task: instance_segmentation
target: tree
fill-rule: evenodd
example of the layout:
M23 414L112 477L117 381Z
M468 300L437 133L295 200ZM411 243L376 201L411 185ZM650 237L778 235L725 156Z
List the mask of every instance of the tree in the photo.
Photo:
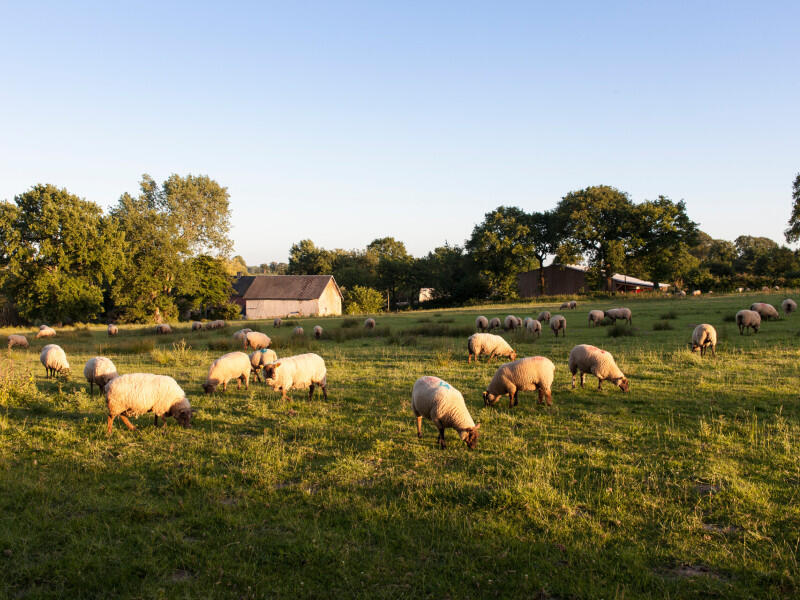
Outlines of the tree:
M555 212L551 211L535 212L528 215L529 238L533 256L535 257L539 265L539 282L541 293L544 294L546 284L543 271L545 258L549 255L557 253L559 246L558 232L563 226Z
M408 253L403 242L391 237L384 237L372 241L366 248L366 255L373 260L377 259L377 284L389 292L391 305L396 304L399 288L408 287L413 259Z
M800 238L800 173L798 173L795 178L792 188L792 212L788 223L789 227L785 231L785 235L787 243L792 243L798 241Z
M288 267L288 274L308 274L312 275L321 274L330 274L332 269L332 262L330 253L326 250L321 248L317 248L311 239L304 239L292 246L290 250L290 255Z
M208 317L210 309L222 306L228 303L234 291L227 271L226 264L222 259L206 255L200 255L187 261L185 277L181 279L182 287L175 292L180 299L181 312L187 315L193 311L199 311L203 317Z
M356 285L349 289L343 289L344 303L344 307L346 314L351 314L374 313L381 311L384 305L384 299L382 294L377 290L370 288Z
M461 303L471 298L477 298L485 295L486 289L481 281L475 263L472 258L462 247L446 245L438 247L414 263L412 279L417 288L426 287L434 287L434 299L447 299L453 303Z
M684 277L696 264L689 252L689 248L697 242L697 224L690 220L686 212L685 202L681 201L676 203L663 195L652 201L646 201L636 206L633 215L639 228L636 239L641 241L642 245L636 254L643 259L643 263L647 269L653 282L653 290L659 290L659 281L666 280L674 282Z

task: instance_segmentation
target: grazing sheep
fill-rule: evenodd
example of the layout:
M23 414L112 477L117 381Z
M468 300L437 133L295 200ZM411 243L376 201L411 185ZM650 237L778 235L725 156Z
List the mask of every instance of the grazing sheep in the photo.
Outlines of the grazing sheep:
M157 427L159 416L166 422L166 417L171 416L184 427L189 427L192 415L191 408L184 392L172 377L145 373L135 373L122 375L113 379L106 385L104 390L108 412L107 421L107 435L111 434L114 419L119 416L131 432L136 429L127 417L135 418L150 411L155 414L154 422Z
M286 399L288 390L309 388L309 400L313 399L314 385L320 385L323 393L324 399L327 400L327 373L324 361L321 357L313 353L308 353L278 360L264 366L264 374L266 382L276 391L281 391L282 399Z
M568 309L570 308L569 304L570 305L569 301L565 301L560 305L559 309Z
M83 371L85 377L90 386L90 395L93 395L93 385L97 384L101 392L107 383L118 376L117 370L113 362L109 358L97 356L88 360Z
M595 327L603 321L605 317L605 313L600 310L590 310L588 316L588 320L589 324L595 326Z
M223 328L227 325L226 324L224 320L214 320L207 323L206 322L205 328L208 329L218 329Z
M54 376L57 374L69 375L70 367L64 350L59 346L55 344L49 344L44 346L40 354L40 360L46 370L47 377Z
M537 317L537 320L541 322L541 323L548 322L548 324L551 318L551 313L548 311L541 311Z
M107 330L107 334L109 337L118 335L118 328L116 325L112 324L108 324Z
M197 321L193 321L191 325L191 331L196 331L201 330L203 329L203 325L201 322Z
M761 322L761 315L756 311L744 309L737 312L736 315L736 322L741 335L743 334L745 329L753 328L752 329L754 333L758 333Z
M780 318L777 309L773 306L769 304L765 303L755 303L750 306L750 310L758 312L763 320L778 319Z
M371 318L367 318L364 323L364 327L367 329L374 329L376 325L375 319Z
M498 335L486 333L476 333L468 338L468 363L472 362L473 356L478 363L478 357L482 354L488 354L489 358L487 362L490 362L495 355L500 356L508 356L512 361L516 359L517 354L506 341L505 339Z
M517 317L513 315L509 315L505 317L504 322L503 329L507 331L516 329L519 326Z
M581 344L572 348L569 357L569 368L572 375L572 387L575 388L575 374L580 371L581 387L584 387L585 373L593 373L598 379L598 390L602 390L602 380L610 380L624 392L629 391L629 382L617 365L612 355L608 352L591 345Z
M526 331L532 334L536 334L537 338L541 336L542 326L538 320L534 319L530 319L530 320L526 326Z
M686 293L684 290L679 290L677 293L679 297L686 297L687 294Z
M629 325L632 325L632 313L630 309L622 307L623 308L616 308L605 311L605 316L609 318L612 322L612 324L615 324L617 319L623 320L627 321Z
M277 360L277 354L272 349L260 349L262 350L257 350L250 355L250 360L255 380L261 381L259 374L260 371L264 366Z
M323 329L321 326L317 325L313 328L313 333L315 338L318 339L322 338L323 333Z
M246 333L244 346L246 348L250 347L254 350L258 350L269 347L271 343L271 339L265 334L259 332L251 331Z
M155 329L156 334L171 334L172 332L171 326L168 324L160 324L156 326L156 331Z
M788 298L783 301L781 305L784 312L787 316L793 312L797 310L797 303L793 300Z
M243 328L233 333L232 336L236 341L242 343L246 349L247 346L247 334L254 330L247 328Z
M501 322L499 318L495 317L489 321L489 324L488 331L490 331L494 329L497 329L501 327Z
M440 448L444 449L446 445L444 434L445 428L454 428L470 450L476 448L479 432L480 424L476 425L468 411L462 394L448 383L435 376L423 376L416 380L412 389L412 408L416 421L417 434L418 438L422 438L422 418L430 419L438 430L439 434L437 441Z
M43 338L55 337L57 335L55 330L46 325L41 325L40 328L35 337L38 339Z
M24 335L14 334L8 335L8 349L15 347L25 348L25 349L29 348L29 343L27 339Z
M715 349L717 341L717 334L715 328L709 324L700 324L694 329L692 337L691 347L692 353L699 349L702 358L707 348L711 347L712 355L715 356Z
M478 316L475 321L475 328L483 333L489 329L489 323L488 319L484 316Z
M577 307L577 301L571 300L573 301L569 301L568 306L569 309L576 309Z
M281 327L282 323L282 320L279 318L275 318L273 322L273 327L277 328Z
M564 316L560 315L555 315L551 317L549 323L550 327L557 338L559 333L557 332L562 331L562 337L565 337L566 333L566 320Z
M692 296L698 296L702 295L702 291L700 290L695 290L692 292Z
M235 351L224 355L215 360L210 366L206 382L202 385L206 394L212 394L221 383L224 393L227 389L228 380L237 379L237 389L241 389L241 383L245 382L245 388L249 390L249 378L252 368L250 356L242 352Z
M555 366L548 358L540 356L519 359L505 364L498 368L483 394L484 405L495 405L503 395L509 395L509 409L518 404L518 392L523 391L529 391L538 390L540 404L546 402L547 406L552 406L552 388Z
M293 330L293 335L299 337L303 336L304 334L304 330L302 327L298 326Z

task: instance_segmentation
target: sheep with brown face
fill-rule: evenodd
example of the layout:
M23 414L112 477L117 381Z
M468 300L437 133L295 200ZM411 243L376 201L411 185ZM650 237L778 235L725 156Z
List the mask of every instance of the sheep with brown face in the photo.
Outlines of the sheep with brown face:
M540 356L519 359L503 365L498 368L483 394L484 406L496 404L502 396L509 395L509 409L518 404L518 392L538 390L539 403L545 403L549 406L552 405L552 388L555 366L548 358Z
M476 425L468 411L462 394L448 383L437 377L431 376L424 376L416 380L412 389L412 409L416 420L417 436L422 438L422 419L426 418L431 420L439 432L438 443L441 450L446 447L444 432L445 428L453 428L471 451L476 447L479 435L480 424Z
M580 379L581 387L584 387L585 375L590 372L598 378L598 390L602 390L602 380L612 381L624 392L629 391L629 382L617 365L613 357L609 352L587 344L575 345L569 355L569 368L572 375L572 387L575 388L575 381L576 375L580 370Z
M692 352L700 351L701 356L703 356L707 348L710 348L713 356L715 356L715 349L717 342L717 334L715 328L709 324L700 324L694 329L692 337L691 348Z
M474 358L477 363L480 354L488 354L490 362L494 356L506 356L515 361L517 354L505 339L498 335L486 333L476 333L468 338L468 364Z
M111 434L114 419L119 416L130 431L137 428L128 420L151 411L155 416L154 421L157 426L159 417L165 420L168 415L175 418L178 423L185 427L190 427L192 411L184 392L172 377L145 373L133 373L117 377L106 384L104 391L108 410L107 425L107 435Z
M557 338L560 330L562 333L562 337L565 337L566 333L566 318L562 315L553 315L549 322L550 327Z
M210 366L206 382L202 385L206 394L210 394L214 392L219 385L222 385L223 391L227 391L227 384L230 380L237 379L237 389L241 389L241 383L245 382L245 388L249 390L249 379L252 368L249 356L245 353L236 351L224 355L214 361Z
M324 360L318 355L313 352L280 359L264 366L264 374L266 383L276 391L280 391L283 399L287 399L287 392L292 390L309 388L309 400L312 400L315 385L320 385L324 397L327 401L327 372Z
M68 376L70 371L70 366L65 353L61 347L55 344L49 344L44 346L40 354L40 361L46 369L47 377L55 376L57 374Z

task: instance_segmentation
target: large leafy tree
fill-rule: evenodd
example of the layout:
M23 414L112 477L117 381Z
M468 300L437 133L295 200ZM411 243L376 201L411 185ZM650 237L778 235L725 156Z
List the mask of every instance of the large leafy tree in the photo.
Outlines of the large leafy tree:
M178 303L181 313L198 312L204 317L208 317L210 309L227 304L234 291L228 271L228 266L223 259L207 255L199 255L188 260L185 266L185 275L182 279L182 285L177 292L179 296Z
M318 248L311 239L304 239L292 246L290 250L290 254L287 272L294 275L305 274L313 275L320 274L330 274L332 267L332 258L330 252L322 248Z
M438 247L419 260L415 261L413 278L417 287L434 287L434 298L439 299L446 299L454 303L463 302L471 298L477 298L485 295L486 289L481 281L474 260L462 247L446 245Z
M402 288L408 291L412 270L413 258L409 255L403 242L391 237L374 239L366 248L366 253L373 261L377 259L377 283L379 287L389 292L391 305L397 302L398 293Z
M697 224L689 219L683 200L676 203L664 196L659 196L656 200L644 202L636 206L633 215L639 229L635 238L642 243L637 253L653 281L654 289L658 289L659 282L667 280L675 283L683 279L687 273L697 266L697 262L688 251L697 241Z
M534 212L528 215L527 221L529 229L529 240L532 254L537 260L539 267L539 283L541 292L546 294L544 272L544 259L549 255L558 253L560 244L559 233L563 227L563 223L556 211L545 211L543 212Z
M786 242L791 243L800 240L800 173L798 173L794 180L792 188L792 212L789 221L789 226L785 232Z

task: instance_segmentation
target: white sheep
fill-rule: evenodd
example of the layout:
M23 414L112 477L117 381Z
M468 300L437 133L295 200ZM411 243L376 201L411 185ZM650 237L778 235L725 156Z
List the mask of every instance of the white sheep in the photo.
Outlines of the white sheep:
M166 417L171 416L184 427L189 427L192 415L191 408L184 392L172 377L145 373L135 373L118 376L109 382L104 390L108 412L107 421L107 435L111 434L114 419L119 416L131 431L137 428L129 421L128 417L135 418L150 411L155 414L154 423L158 426L158 418L162 417L166 425Z
M156 326L156 331L155 329L156 334L168 334L172 333L171 325L167 324L160 324Z
M773 306L768 303L754 303L750 306L750 310L758 312L763 320L778 319L780 318L777 309Z
M489 358L487 362L490 362L494 356L508 356L511 360L515 360L517 355L505 339L498 335L486 333L476 333L468 338L468 363L472 362L473 356L478 363L478 357L482 354L488 354Z
M25 349L29 348L29 343L27 339L24 335L14 334L8 335L8 349L15 347L25 348Z
M191 331L196 331L201 330L203 329L203 325L201 322L197 321L193 321L191 325Z
M412 408L416 421L417 434L418 438L422 438L422 419L426 418L431 420L439 433L437 441L440 448L444 449L446 445L444 433L445 428L452 428L456 430L459 436L471 450L476 447L479 435L480 424L476 425L467 408L462 394L448 383L437 377L431 376L423 376L416 380L412 389Z
M588 323L596 327L598 325L603 321L605 317L605 313L600 310L591 310L588 314Z
M271 343L271 339L265 334L259 332L251 331L246 333L244 346L246 348L250 347L254 350L258 350L269 347Z
M550 312L545 310L546 311L541 311L537 317L537 320L541 322L542 323L549 322L551 318L551 314Z
M273 322L273 327L277 328L281 327L282 323L282 322L281 318L275 318Z
M569 309L570 307L570 303L569 301L565 301L560 305L559 309Z
M489 329L489 323L488 319L484 316L478 316L475 321L475 328L483 333Z
M692 352L699 350L702 357L709 346L714 357L715 355L715 349L717 342L717 334L715 328L709 324L700 324L694 329L692 337L691 348Z
M371 318L367 318L364 323L364 327L367 329L374 329L376 325L375 319Z
M324 361L319 355L312 353L303 354L280 359L264 366L264 374L266 382L276 391L281 391L282 399L287 399L287 392L296 389L309 388L309 400L312 399L315 385L320 385L325 400L327 400L327 373Z
M692 296L698 296L702 295L702 291L698 289L693 291L692 292Z
M783 300L781 305L784 312L787 316L793 312L797 310L797 303L793 300L788 298Z
M57 374L69 375L70 367L65 352L59 345L53 344L49 344L44 346L40 354L40 360L46 370L47 377L54 376Z
M497 329L501 327L501 322L499 318L498 317L494 317L489 321L489 325L488 330L490 331L494 329Z
M211 394L216 390L217 386L222 385L223 391L227 391L227 384L229 380L237 379L237 389L241 389L241 383L245 382L245 388L249 390L249 379L252 368L250 357L245 353L236 351L224 355L215 360L210 366L206 382L202 385L206 394Z
M321 326L317 325L313 327L313 332L314 336L316 339L320 339L322 337L323 333L323 329Z
M557 338L559 331L562 331L562 337L565 337L566 333L566 318L562 315L553 315L549 322L550 327Z
M546 402L547 406L552 406L552 385L554 377L555 366L548 358L540 356L522 358L502 365L497 370L483 394L484 406L496 404L502 396L509 395L509 408L518 405L518 392L538 390L540 404Z
M107 329L107 334L109 337L118 335L119 331L117 326L114 324L108 324Z
M244 328L236 331L232 335L235 341L242 343L245 348L247 347L247 343L246 339L248 334L254 330L248 328Z
M205 326L206 329L218 329L223 328L227 325L226 324L224 320L212 320L214 321L207 322Z
M507 331L516 329L518 326L518 320L516 316L512 315L505 316L503 329Z
M577 307L577 301L571 300L570 302L569 300L568 307L570 309L576 309Z
M260 371L264 366L277 360L277 354L272 349L260 349L262 350L257 350L250 355L250 360L255 380L261 381L259 374Z
M526 325L526 331L531 334L536 334L537 338L541 336L542 326L538 320L534 319L529 319Z
M297 326L293 331L293 335L299 337L303 336L304 335L304 331L303 327L299 326Z
M628 308L622 307L620 308L616 308L605 311L605 316L611 320L614 325L618 319L627 321L628 325L632 325L632 311Z
M610 380L619 387L623 392L627 392L629 388L629 382L617 365L612 355L608 352L591 345L582 344L574 346L569 355L569 368L572 375L572 387L575 388L575 374L580 371L580 377L581 387L584 387L585 373L593 373L598 379L598 390L602 389L602 380Z
M752 329L754 333L758 333L761 323L761 316L757 311L744 309L736 312L736 322L741 335L743 334L745 329Z
M46 325L41 325L40 328L35 337L38 339L43 338L55 337L57 335L55 330L50 327Z
M113 362L109 358L97 356L88 360L83 371L85 377L90 386L90 395L93 395L93 385L97 384L101 392L107 383L118 376L117 370Z

